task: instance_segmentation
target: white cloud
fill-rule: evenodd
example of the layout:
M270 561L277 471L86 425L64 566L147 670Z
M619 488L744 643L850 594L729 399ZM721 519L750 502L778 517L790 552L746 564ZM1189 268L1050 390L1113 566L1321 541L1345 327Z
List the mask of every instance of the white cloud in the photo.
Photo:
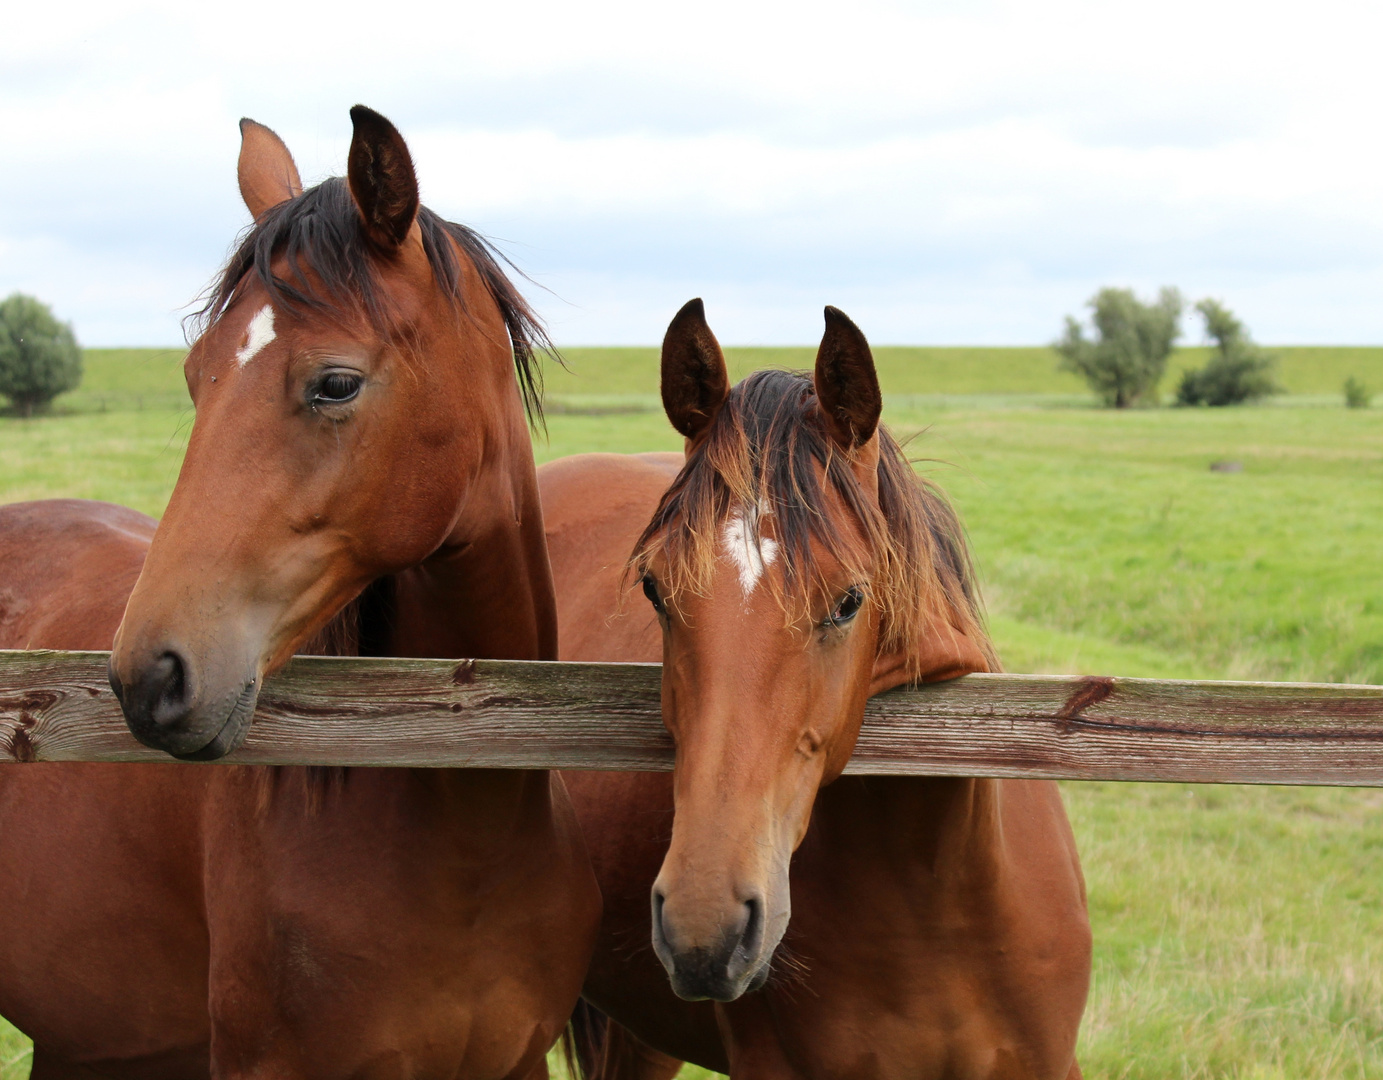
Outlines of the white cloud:
M1371 4L1093 3L775 4L710 0L691 9L642 3L333 5L252 2L227 10L176 3L30 5L10 15L0 47L0 110L8 140L0 187L0 293L17 287L44 295L89 343L176 341L176 312L212 273L246 216L235 193L236 118L250 114L283 134L308 180L341 171L349 135L347 106L364 100L398 122L414 149L427 202L506 240L520 264L563 300L534 293L562 341L653 341L683 299L704 294L726 341L810 341L823 302L845 306L877 341L1045 341L1099 284L1176 285L1226 298L1264 341L1383 341L1383 189L1375 128L1383 77L1372 53L1383 20Z

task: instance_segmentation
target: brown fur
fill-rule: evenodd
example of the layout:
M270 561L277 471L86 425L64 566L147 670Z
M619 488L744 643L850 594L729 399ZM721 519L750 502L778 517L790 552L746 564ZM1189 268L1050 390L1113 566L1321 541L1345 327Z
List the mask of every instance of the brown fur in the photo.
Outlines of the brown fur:
M844 777L831 781L848 755L867 694L916 676L985 668L985 650L957 641L949 612L974 609L959 573L944 580L949 603L920 638L926 659L918 666L883 661L882 639L863 621L849 632L879 652L874 665L839 648L824 669L803 659L817 647L752 598L743 598L724 560L713 560L701 595L678 597L661 590L672 559L642 551L669 608L664 620L652 619L618 569L626 551L654 531L681 531L688 517L655 518L684 492L703 490L689 475L712 479L711 430L674 480L671 456L586 455L539 469L558 598L563 660L664 660L664 717L679 746L675 774L566 774L606 902L600 937L583 993L618 1023L608 1026L580 1016L588 1060L601 1080L662 1080L679 1058L741 1078L1078 1078L1073 1053L1089 976L1090 940L1079 861L1055 784L1019 781ZM649 887L687 893L683 924L725 927L717 881L729 881L731 897L759 887L757 851L780 843L795 847L790 873L791 919L766 983L731 1001L684 1001L675 996L650 942ZM830 761L806 768L798 736L804 719L818 728ZM851 580L819 540L809 539L827 583ZM729 425L725 445L745 444L731 394L712 426ZM840 498L824 505L844 536L864 534ZM800 833L777 829L803 795L815 804ZM778 809L752 829L743 828L764 802ZM793 381L777 377L757 384L801 393ZM957 534L947 527L933 542L943 550ZM843 672L854 689L836 687Z
M302 194L303 188L295 163L279 136L266 126L247 118L241 118L242 149L237 170L237 179L242 197L253 218L258 219L271 207Z
M871 498L847 455L838 448L821 419L810 375L767 369L749 376L717 405L716 417L686 459L686 466L662 496L629 561L634 577L655 557L663 560L662 584L672 596L684 590L704 596L718 566L720 530L729 515L744 506L766 507L775 539L785 549L781 599L788 620L798 619L828 559L857 581L866 581L881 615L883 647L921 656L921 639L943 618L983 648L989 669L998 669L991 645L982 628L979 595L960 523L942 492L916 476L901 447L886 429L878 430L877 498ZM866 537L861 549L827 509L830 498L839 499Z
M73 649L107 649L143 563L158 522L125 507L84 500L60 499L10 504L0 508L0 648L63 647ZM63 646L44 644L55 641L66 642Z
M563 785L547 772L169 765L38 764L0 770L0 908L18 914L22 931L0 936L0 1012L35 1040L35 1076L43 1078L350 1077L536 1078L576 999L598 917L599 897ZM281 142L255 137L241 184L268 204L222 280L224 301L186 361L197 421L170 508L152 536L149 519L100 504L61 501L0 508L0 647L112 648L116 682L129 694L160 656L183 656L187 691L215 722L223 674L260 681L301 647L407 656L553 658L556 624L531 448L509 337L524 319L449 228L412 226L392 253L362 247L362 220L341 180L295 196ZM302 388L323 362L361 365L368 388L349 410L305 407ZM250 317L273 301L277 339L245 366L234 360ZM404 344L365 318L364 281ZM329 281L356 290L350 303L327 288Z
M253 121L242 120L241 188L255 219L204 296L203 306L191 315L187 327L201 338L256 281L277 309L322 316L336 323L364 323L378 337L404 348L409 359L426 364L398 297L385 285L386 270L403 256L421 253L441 299L459 317L471 314L472 293L483 311L497 308L503 327L490 327L485 319L471 319L466 332L487 337L493 346L511 353L522 400L533 424L542 425L540 353L558 356L536 314L504 271L505 257L469 226L448 221L416 201L416 183L407 196L412 167L401 139L384 118L357 105L364 126L351 143L357 158L371 159L366 133L389 145L374 152L392 162L393 170L376 170L358 178L355 187L368 196L374 185L392 178L406 190L392 199L414 207L410 229L393 254L380 251L384 233L368 231L349 178L334 176L303 192L292 157L275 134ZM391 200L381 194L372 204Z

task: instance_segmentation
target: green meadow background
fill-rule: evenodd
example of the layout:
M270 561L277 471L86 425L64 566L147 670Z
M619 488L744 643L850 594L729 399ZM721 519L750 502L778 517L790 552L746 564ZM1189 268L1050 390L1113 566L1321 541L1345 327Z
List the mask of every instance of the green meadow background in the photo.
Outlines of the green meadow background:
M1047 348L875 348L889 425L910 442L918 467L946 488L968 524L1001 656L1010 671L1383 683L1383 348L1283 348L1277 376L1288 392L1264 405L1226 409L1101 411ZM1095 978L1082 1034L1081 1059L1087 1078L1383 1078L1383 791L1076 783L1063 785L1087 872L1096 945ZM41 419L0 418L0 502L61 496L107 499L158 515L174 483L193 414L181 382L179 350L88 350L85 383ZM547 364L548 432L534 444L539 461L588 450L637 451L680 446L658 409L656 348L567 349L567 370ZM726 354L735 377L762 366L810 367L813 348L731 349ZM0 1023L0 1080L28 1075L26 1040ZM1345 410L1341 386L1349 375L1380 391L1379 408ZM1163 388L1174 388L1180 369L1205 362L1205 349L1176 352ZM1216 462L1236 462L1239 472L1211 471Z

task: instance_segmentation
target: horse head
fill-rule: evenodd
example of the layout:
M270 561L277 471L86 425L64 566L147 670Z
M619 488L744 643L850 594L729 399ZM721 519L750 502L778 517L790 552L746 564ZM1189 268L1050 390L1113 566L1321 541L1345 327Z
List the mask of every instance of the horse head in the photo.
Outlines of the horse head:
M817 790L840 774L854 748L868 696L903 682L948 678L991 666L959 525L941 496L915 477L898 445L879 424L882 402L871 352L863 334L843 313L829 307L813 376L761 371L730 390L724 358L696 300L675 316L662 347L662 393L669 420L687 440L687 464L664 498L630 561L662 623L664 646L662 716L676 743L673 837L651 896L654 947L679 996L729 1001L762 984L790 917L789 862L808 827Z
M531 313L479 236L421 207L413 164L402 136L383 116L357 105L347 173L304 191L291 155L277 134L252 121L243 121L238 185L255 220L209 295L201 334L186 357L185 376L196 414L181 472L116 637L109 674L132 732L142 742L188 760L221 758L244 741L262 682L371 582L470 543L495 518L514 520L521 497L507 487L510 448L528 448L523 404L534 405L532 341L545 341Z

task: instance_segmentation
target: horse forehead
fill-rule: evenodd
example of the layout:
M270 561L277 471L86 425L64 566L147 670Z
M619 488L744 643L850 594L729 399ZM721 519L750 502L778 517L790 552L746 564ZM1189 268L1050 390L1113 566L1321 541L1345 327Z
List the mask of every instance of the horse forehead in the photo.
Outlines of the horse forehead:
M736 507L721 523L718 530L718 552L734 569L746 598L753 593L776 565L782 574L790 568L779 564L785 550L779 540L781 523L768 502L756 505ZM847 552L846 559L867 563L871 562L863 528L837 492L828 488L823 491L827 512L841 533ZM830 547L815 535L808 535L811 563L822 577L829 578L842 571L842 563Z
M244 334L243 344L236 350L235 359L239 367L243 368L249 363L277 338L275 326L276 314L272 303L264 302L255 312L249 321Z
M277 301L258 288L239 301L221 317L203 338L198 351L218 365L228 362L231 370L255 371L274 360L283 360L290 352L321 351L354 355L378 346L378 337L358 312L320 312L304 311Z
M753 594L770 567L777 561L780 549L778 542L763 531L763 519L768 514L760 507L741 507L722 524L720 531L721 550L735 570L740 588L746 599Z

